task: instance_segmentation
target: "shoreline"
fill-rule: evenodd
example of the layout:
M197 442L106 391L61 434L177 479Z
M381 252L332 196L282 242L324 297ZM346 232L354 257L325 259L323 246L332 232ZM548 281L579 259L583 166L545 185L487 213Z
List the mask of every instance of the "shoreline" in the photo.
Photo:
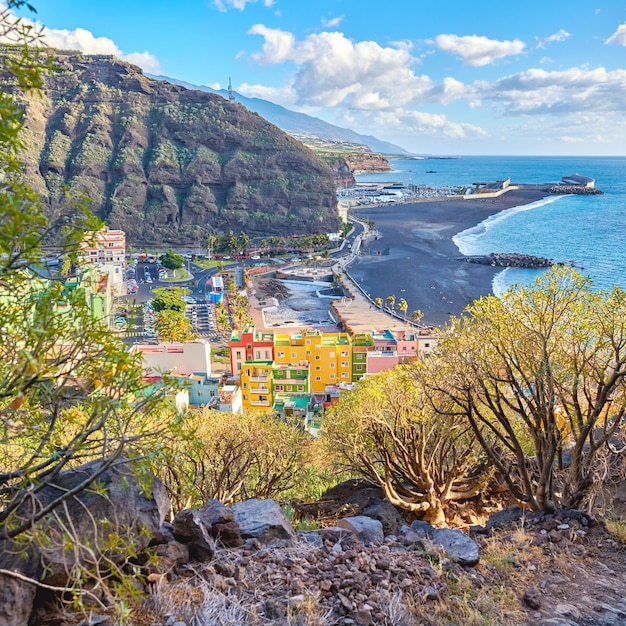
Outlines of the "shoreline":
M493 279L504 268L463 262L460 258L465 256L454 243L453 237L466 230L477 226L487 218L508 209L529 204L541 200L550 194L543 189L514 189L496 197L471 199L441 198L421 198L415 201L391 205L360 207L354 209L356 216L373 220L380 234L380 238L366 240L361 247L363 255L353 262L348 270L353 277L372 298L394 295L397 303L403 298L408 302L408 314L417 309L423 312L422 323L441 327L453 315L458 317L468 304L482 296L493 294Z

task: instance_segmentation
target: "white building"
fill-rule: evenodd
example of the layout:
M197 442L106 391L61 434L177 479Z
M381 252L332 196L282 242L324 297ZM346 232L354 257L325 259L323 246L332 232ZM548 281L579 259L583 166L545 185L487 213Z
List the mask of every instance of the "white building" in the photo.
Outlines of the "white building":
M106 227L97 232L88 234L87 239L81 246L85 262L95 265L108 274L113 295L122 295L126 293L125 283L126 251L125 232L121 230L116 230Z

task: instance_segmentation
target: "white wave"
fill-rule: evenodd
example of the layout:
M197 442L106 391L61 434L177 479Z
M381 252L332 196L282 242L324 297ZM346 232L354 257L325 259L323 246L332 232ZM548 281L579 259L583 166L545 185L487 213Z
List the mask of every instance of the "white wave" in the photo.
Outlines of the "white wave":
M461 232L455 235L452 240L458 248L461 253L468 256L486 254L497 251L495 250L486 251L482 243L482 238L492 229L503 221L520 212L536 209L549 204L566 196L558 195L553 195L534 202L509 208L502 211L487 218L477 225Z

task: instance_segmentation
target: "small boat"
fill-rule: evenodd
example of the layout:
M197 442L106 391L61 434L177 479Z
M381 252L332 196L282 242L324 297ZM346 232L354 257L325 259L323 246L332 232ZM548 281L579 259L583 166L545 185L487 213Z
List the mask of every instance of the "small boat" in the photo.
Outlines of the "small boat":
M426 173L436 173L436 171L434 170L426 170Z

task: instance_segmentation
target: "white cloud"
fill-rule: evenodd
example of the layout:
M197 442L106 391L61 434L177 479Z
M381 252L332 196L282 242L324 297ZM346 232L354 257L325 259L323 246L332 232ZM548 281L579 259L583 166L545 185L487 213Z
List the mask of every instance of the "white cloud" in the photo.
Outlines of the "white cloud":
M217 8L220 12L226 12L230 6L231 7L243 11L246 7L247 4L251 4L257 2L257 0L215 0L215 4ZM263 0L264 6L269 8L274 5L274 0Z
M146 72L154 74L160 74L162 71L162 67L156 56L146 51L141 53L136 52L125 55L122 55L121 59L127 62L138 66Z
M615 44L619 45L626 46L626 23L622 23L618 28L614 34L606 40L605 44Z
M507 56L521 54L524 50L525 44L517 38L513 41L503 41L491 40L483 36L459 36L452 34L440 34L435 39L435 43L440 50L459 56L465 65L474 66L483 66L492 63L496 60Z
M43 28L43 43L54 48L66 50L76 50L90 54L110 54L118 56L122 55L121 51L118 47L111 39L104 37L95 37L90 31L80 28L71 31L67 30Z
M114 41L106 37L96 37L91 31L81 28L73 30L61 29L53 29L42 26L23 17L22 22L35 28L41 35L41 43L50 47L63 50L74 50L89 54L96 54L113 55L125 61L137 65L147 72L158 74L162 72L162 67L157 57L148 51L140 52L133 52L126 54L120 49Z
M322 25L327 28L333 28L337 26L343 21L344 17L343 15L330 19L322 18L321 21Z
M570 37L570 33L561 28L558 32L545 38L541 39L537 39L536 48L545 48L546 45L553 42L562 42L566 40Z
M339 32L326 32L310 35L298 42L291 33L257 24L250 29L249 33L262 35L265 40L261 52L252 55L252 59L263 64L279 64L289 61L298 65L291 83L298 102L316 106L344 106L355 109L391 109L403 106L416 99L426 99L432 86L431 78L416 75L411 68L415 61L407 47L383 47L373 41L354 42Z
M523 114L548 114L562 115L575 114L579 115L583 112L590 112L594 114L626 112L626 70L607 71L603 66L595 69L579 68L550 72L540 69L532 69L519 73L503 77L493 82L477 81L468 88L468 92L473 92L475 96L499 105L504 113L516 115Z

